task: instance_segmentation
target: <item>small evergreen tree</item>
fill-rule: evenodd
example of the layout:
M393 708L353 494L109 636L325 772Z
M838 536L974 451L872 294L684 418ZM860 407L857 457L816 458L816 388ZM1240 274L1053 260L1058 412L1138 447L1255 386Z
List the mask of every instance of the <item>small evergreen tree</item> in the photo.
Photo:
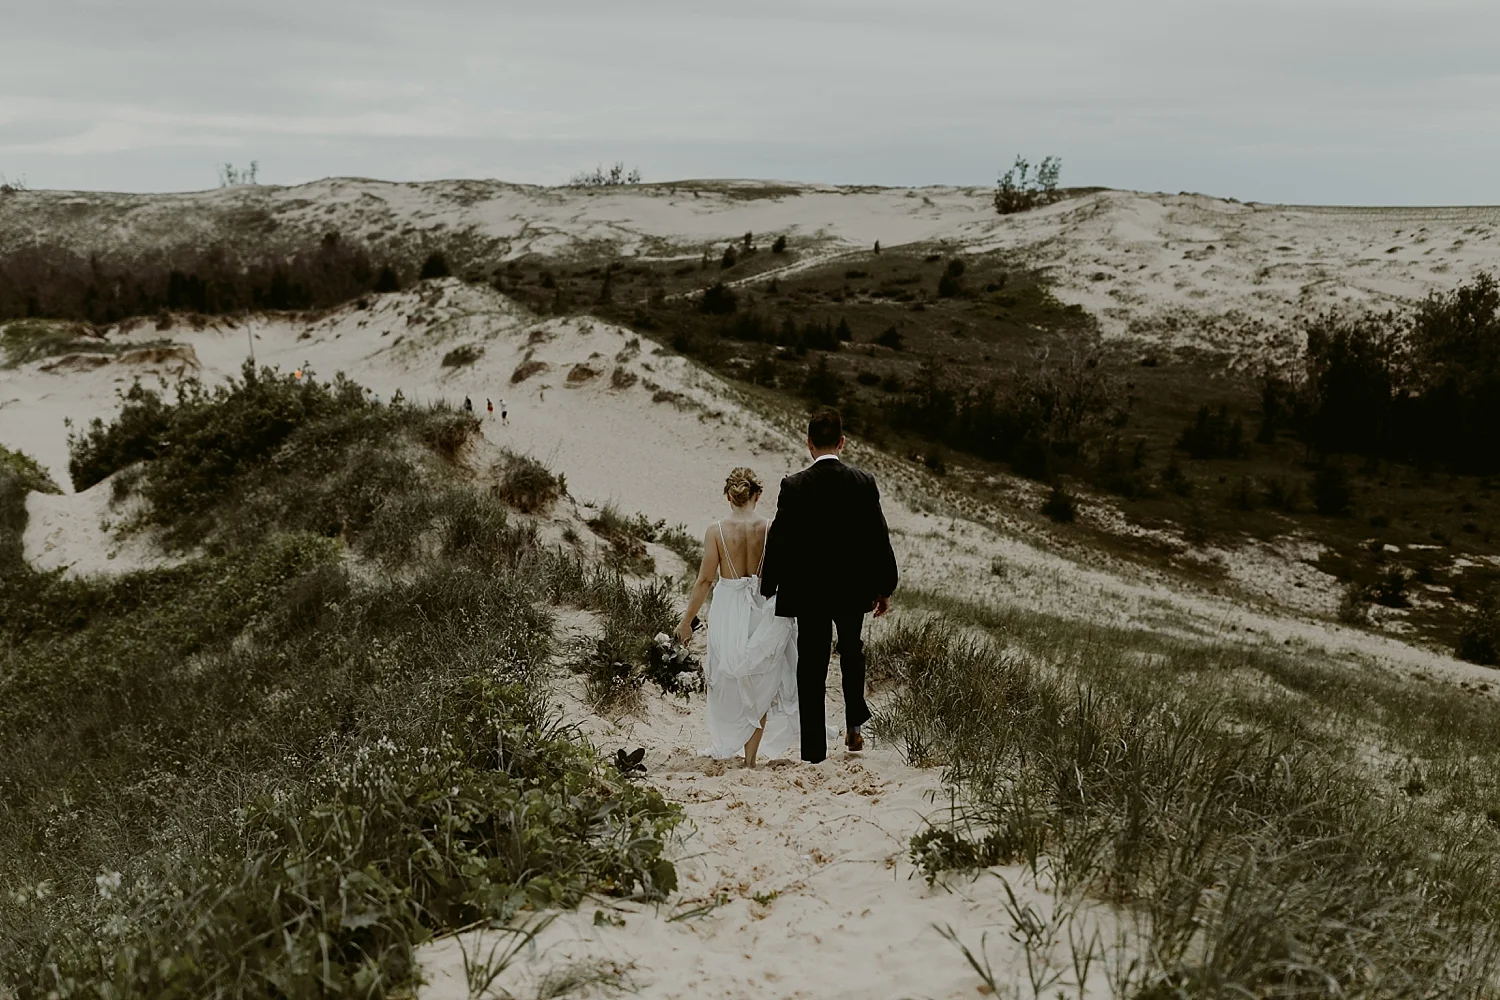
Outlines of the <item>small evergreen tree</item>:
M802 394L806 397L828 406L834 406L838 404L842 388L839 376L829 368L827 354L820 356L818 364L810 370L802 386Z
M890 326L876 338L875 343L895 351L903 351L904 339L901 333L895 326Z
M1076 502L1072 496L1061 483L1054 483L1048 495L1041 508L1041 512L1051 520L1058 523L1070 523L1076 520L1077 513Z
M728 269L734 267L738 261L738 255L733 245L728 245L725 249L720 261L721 269Z
M943 297L954 297L960 294L962 290L962 278L966 269L965 265L962 260L955 258L948 263L938 285L938 296Z
M450 270L444 254L440 251L432 251L425 260L421 268L419 279L424 280L442 278L450 276Z
M387 293L399 291L400 287L399 280L393 268L389 265L384 265L377 276L373 289L376 293Z
M730 315L737 311L738 305L738 297L735 292L721 281L716 283L705 291L699 302L699 312L710 315Z
M780 254L785 252L787 248L787 238L783 235L779 235L772 244L772 252L776 254Z
M1319 467L1314 476L1312 492L1315 506L1319 514L1332 517L1341 516L1348 512L1353 500L1353 494L1348 471L1341 463L1329 461Z

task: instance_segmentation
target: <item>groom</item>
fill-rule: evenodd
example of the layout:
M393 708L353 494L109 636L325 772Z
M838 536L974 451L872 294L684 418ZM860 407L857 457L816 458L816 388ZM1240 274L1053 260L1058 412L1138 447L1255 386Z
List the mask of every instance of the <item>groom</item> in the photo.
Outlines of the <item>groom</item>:
M846 712L846 745L852 752L864 748L860 728L871 716L864 697L865 663L861 633L865 613L884 615L897 582L897 568L874 477L842 463L839 456L845 444L840 415L834 410L823 410L810 419L807 443L812 466L782 480L775 519L768 534L760 589L765 597L777 596L777 615L798 619L798 686L803 761L820 762L827 756L824 704L833 628L837 628Z

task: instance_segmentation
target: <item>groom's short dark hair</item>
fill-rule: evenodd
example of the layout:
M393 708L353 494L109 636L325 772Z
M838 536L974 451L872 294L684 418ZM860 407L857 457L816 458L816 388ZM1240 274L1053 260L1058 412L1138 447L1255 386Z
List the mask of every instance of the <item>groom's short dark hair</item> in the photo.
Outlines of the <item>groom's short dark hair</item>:
M813 413L808 426L808 440L816 448L823 449L836 447L843 437L841 417L838 411L830 408Z

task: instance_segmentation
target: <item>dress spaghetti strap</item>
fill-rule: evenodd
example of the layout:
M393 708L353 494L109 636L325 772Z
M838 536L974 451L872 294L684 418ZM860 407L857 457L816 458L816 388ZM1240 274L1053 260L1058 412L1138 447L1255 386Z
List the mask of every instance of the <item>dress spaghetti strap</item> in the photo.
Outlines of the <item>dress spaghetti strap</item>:
M764 564L769 538L769 520L766 523L766 529L762 534L762 552L755 576L758 577L762 576Z
M716 522L716 527L720 537L720 547L725 560L734 574L733 579L738 579L740 578L737 570L734 565L727 546L727 541L722 530L722 522Z

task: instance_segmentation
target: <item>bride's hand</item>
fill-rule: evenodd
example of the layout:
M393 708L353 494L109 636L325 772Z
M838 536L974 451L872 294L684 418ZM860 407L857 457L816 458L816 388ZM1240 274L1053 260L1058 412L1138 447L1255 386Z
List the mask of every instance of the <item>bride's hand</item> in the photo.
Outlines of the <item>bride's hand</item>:
M676 635L680 642L685 645L688 644L692 636L692 626L690 621L683 621L678 627L676 631Z

